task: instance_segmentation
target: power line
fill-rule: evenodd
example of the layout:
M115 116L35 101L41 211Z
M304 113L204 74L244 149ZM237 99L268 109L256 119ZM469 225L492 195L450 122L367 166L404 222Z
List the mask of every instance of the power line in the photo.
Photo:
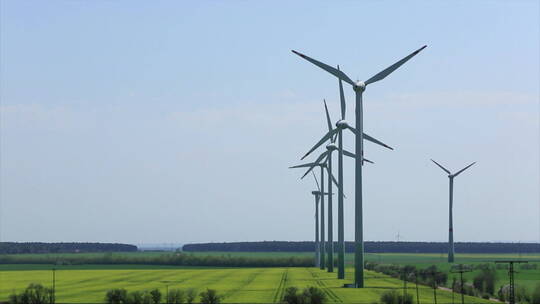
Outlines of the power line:
M449 272L454 273L460 273L460 287L461 299L461 303L464 304L464 290L463 273L469 272L473 271L468 267L464 267L464 265L463 264L459 264L457 268L453 267L455 268Z
M518 260L511 260L509 261L495 261L495 263L505 263L509 264L509 272L508 270L509 278L509 303L511 304L515 304L515 294L514 275L515 271L514 270L514 263L528 263L528 261Z

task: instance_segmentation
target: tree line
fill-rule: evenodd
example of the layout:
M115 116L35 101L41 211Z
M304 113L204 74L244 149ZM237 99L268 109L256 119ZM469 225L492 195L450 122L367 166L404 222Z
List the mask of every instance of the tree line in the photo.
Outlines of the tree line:
M157 287L151 290L135 291L128 291L123 288L115 288L107 291L104 298L106 304L159 304L163 303L172 304L192 304L196 303L205 304L220 304L225 297L224 295L213 289L207 289L199 293L193 288L184 289L174 288L171 289L167 288L164 295ZM14 292L10 294L8 304L56 304L55 291L40 284L33 283L20 293ZM295 287L289 287L285 290L280 302L284 304L323 304L327 302L327 296L320 288L308 286L302 290Z
M263 242L239 242L217 243L207 243L187 244L183 246L182 250L195 252L208 251L241 252L308 252L313 251L315 246L314 242L261 241ZM413 242L369 241L364 243L366 253L446 253L448 249L446 242ZM540 243L501 243L479 242L457 242L455 245L455 251L459 253L540 253ZM354 242L345 242L345 251L350 253L354 252ZM337 243L335 243L333 248L337 248Z
M195 266L239 267L310 267L314 265L313 257L240 257L227 255L219 256L204 256L180 252L153 256L145 255L126 255L107 253L100 255L91 255L93 256L81 255L58 256L50 255L30 255L32 256L6 255L0 256L0 264L44 264L63 265L100 264L104 265L115 264L154 265Z
M78 243L74 242L58 243L30 242L0 242L0 254L26 254L49 253L66 253L89 252L133 252L138 250L137 246L127 244L111 243Z

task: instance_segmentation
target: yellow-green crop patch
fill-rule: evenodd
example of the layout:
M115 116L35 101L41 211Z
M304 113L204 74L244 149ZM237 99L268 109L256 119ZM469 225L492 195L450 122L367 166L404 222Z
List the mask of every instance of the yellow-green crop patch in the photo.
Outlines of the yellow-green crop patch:
M224 303L276 303L281 299L284 289L290 286L302 287L313 286L321 288L327 294L330 303L369 303L378 302L382 293L390 289L396 289L402 292L402 281L381 274L370 272L366 273L366 289L358 289L343 288L343 283L350 283L353 277L352 268L347 269L347 280L336 280L336 274L313 268L214 268L184 269L180 268L162 269L68 269L56 270L57 303L96 303L103 302L106 291L113 288L124 288L129 291L159 288L164 292L167 284L170 288L194 288L201 291L207 288L215 289L225 296ZM30 283L40 283L47 286L51 285L52 274L51 270L10 270L0 272L0 300L6 299L11 292L21 290ZM433 290L423 285L420 289L420 303L433 303ZM451 292L437 290L438 303L451 303ZM478 298L466 297L466 303L489 303L488 301ZM409 283L409 293L416 296L414 285Z

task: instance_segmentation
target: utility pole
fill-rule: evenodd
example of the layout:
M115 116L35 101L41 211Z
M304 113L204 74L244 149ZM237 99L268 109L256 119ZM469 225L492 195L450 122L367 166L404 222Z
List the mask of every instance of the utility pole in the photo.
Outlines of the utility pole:
M508 299L510 304L515 304L515 294L514 275L515 271L514 270L514 263L528 263L528 261L518 260L512 260L508 261L495 261L495 263L505 263L509 264L509 272L508 270L509 278L509 299Z
M419 292L418 283L418 273L419 272L415 271L415 278L416 292L417 300L417 304L420 304Z
M404 302L406 298L407 283L406 270L404 266L403 271L403 285L404 283L403 292L403 302Z
M453 277L452 284L452 304L455 304L454 300L454 296L455 292L454 290L456 279L457 278Z
M461 303L464 304L464 290L463 273L469 272L473 271L469 268L464 268L464 265L459 263L458 268L455 269L450 271L452 273L460 273L460 281Z
M52 293L51 298L52 296L51 303L55 304L53 303L55 303L56 296L55 298L55 273L56 269L54 268L52 268Z

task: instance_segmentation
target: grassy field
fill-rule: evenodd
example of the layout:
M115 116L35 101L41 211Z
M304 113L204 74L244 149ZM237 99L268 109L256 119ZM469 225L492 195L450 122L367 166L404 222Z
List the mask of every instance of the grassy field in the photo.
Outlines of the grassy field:
M56 265L58 302L101 302L107 288L122 287L131 290L141 290L155 288L165 289L165 281L170 281L169 287L194 288L201 290L205 288L213 288L226 295L226 302L251 303L273 303L280 298L284 288L288 286L304 287L309 285L323 288L333 303L371 303L379 300L380 294L389 288L401 288L403 282L377 273L367 272L366 284L369 288L362 290L340 288L345 282L335 279L335 275L313 268L226 268L186 267L155 265ZM33 282L51 285L51 265L41 264L0 264L0 300L5 299L9 293L22 288ZM516 275L516 283L532 289L540 280L540 255L460 254L456 258L456 263L470 264L487 263L497 260L524 259L539 265L536 270L520 270ZM367 254L366 261L407 265L414 265L420 268L436 265L441 270L448 271L451 265L445 262L445 255L435 254ZM249 252L200 252L193 255L226 255L252 257L273 257L312 256L312 253L268 252L253 253ZM424 286L421 290L421 303L432 303L432 291ZM497 287L507 283L508 278L506 269L497 270ZM171 253L155 252L140 252L138 253L115 253L114 255L134 255L157 256ZM346 282L352 282L352 255L348 254L346 258L348 266ZM438 291L439 303L451 303L451 294L443 291ZM467 303L483 303L486 301L476 298L468 298ZM476 272L464 274L469 283ZM44 255L17 255L21 258L34 256L38 259ZM82 256L104 255L101 253L76 254ZM74 254L58 254L53 256L60 258ZM449 275L449 285L453 276Z
M166 283L171 288L194 288L200 291L209 288L215 289L225 296L225 303L275 303L279 301L285 288L289 286L303 287L316 286L323 289L331 303L364 303L368 304L379 301L381 295L384 291L395 288L402 292L402 282L398 280L377 273L367 272L365 289L354 289L342 288L343 281L335 279L335 275L315 268L240 268L218 269L213 268L201 269L170 268L150 269L106 269L111 267L95 265L95 269L65 269L56 271L57 302L62 303L102 303L106 289L121 287L130 290L141 290L158 288L164 291ZM51 270L0 270L0 299L6 299L10 292L21 289L30 283L35 282L51 286ZM426 287L420 287L420 303L432 303L433 291ZM451 303L451 293L439 290L437 296L440 303ZM487 303L489 302L478 298L466 297L466 303ZM352 281L352 269L348 268L346 281ZM415 294L414 285L409 283L410 293Z

